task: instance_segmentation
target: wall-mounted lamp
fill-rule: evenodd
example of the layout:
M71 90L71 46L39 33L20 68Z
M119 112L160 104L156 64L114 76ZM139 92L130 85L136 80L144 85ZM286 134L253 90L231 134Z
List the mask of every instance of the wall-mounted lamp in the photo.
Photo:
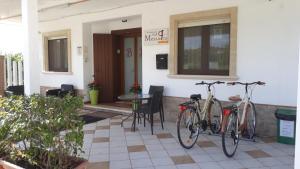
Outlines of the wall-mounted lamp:
M77 49L77 53L78 55L82 55L82 46L78 46Z

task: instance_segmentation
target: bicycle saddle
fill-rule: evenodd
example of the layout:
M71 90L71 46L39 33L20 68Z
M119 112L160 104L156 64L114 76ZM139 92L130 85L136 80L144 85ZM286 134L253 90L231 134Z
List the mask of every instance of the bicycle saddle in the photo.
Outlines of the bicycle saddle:
M191 99L196 101L201 100L201 94L193 94L190 96L190 100Z
M238 95L234 96L232 96L228 98L229 100L234 102L238 102L242 101L241 97Z

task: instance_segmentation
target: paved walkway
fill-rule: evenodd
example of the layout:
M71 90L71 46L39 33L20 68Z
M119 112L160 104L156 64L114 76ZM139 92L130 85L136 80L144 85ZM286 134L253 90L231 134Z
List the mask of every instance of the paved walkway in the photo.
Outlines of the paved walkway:
M138 125L138 131L134 132L130 131L131 121L124 122L124 129L120 125L122 116L118 116L108 119L90 124L84 126L84 152L83 157L89 160L90 163L88 169L175 169L267 169L292 169L294 158L294 146L286 145L268 141L264 142L260 140L256 142L240 141L236 155L232 158L228 158L222 153L221 140L220 136L201 135L196 146L189 151L181 147L176 137L176 128L175 123L165 123L165 130L161 129L160 123L157 122L154 129L155 135L151 135L149 124L144 128L143 124Z

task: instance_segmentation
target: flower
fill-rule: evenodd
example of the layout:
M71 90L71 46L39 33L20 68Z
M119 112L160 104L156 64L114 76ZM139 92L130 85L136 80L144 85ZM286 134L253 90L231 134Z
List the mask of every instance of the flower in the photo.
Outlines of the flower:
M100 88L101 87L94 82L96 81L94 81L88 84L88 88L91 90L99 90Z
M130 88L130 92L133 93L141 93L142 92L142 88L141 87L138 83L134 83L132 87Z

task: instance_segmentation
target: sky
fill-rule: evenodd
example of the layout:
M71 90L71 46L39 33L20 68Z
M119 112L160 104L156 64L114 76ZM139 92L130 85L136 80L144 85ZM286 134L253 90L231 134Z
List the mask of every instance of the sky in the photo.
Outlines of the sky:
M21 53L23 48L23 40L24 42L22 26L20 23L15 23L9 22L11 23L5 22L6 23L0 22L0 54L10 54Z

